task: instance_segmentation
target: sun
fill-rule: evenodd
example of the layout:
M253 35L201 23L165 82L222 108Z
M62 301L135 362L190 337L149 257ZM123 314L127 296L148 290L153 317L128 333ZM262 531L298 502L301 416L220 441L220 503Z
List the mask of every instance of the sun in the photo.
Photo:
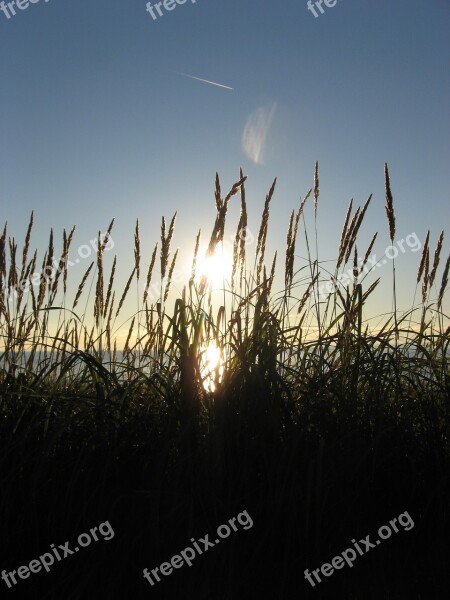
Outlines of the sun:
M216 289L224 287L226 282L231 281L232 269L232 255L231 248L223 244L219 244L212 254L208 255L205 249L197 258L196 278L198 284L205 277L209 286Z

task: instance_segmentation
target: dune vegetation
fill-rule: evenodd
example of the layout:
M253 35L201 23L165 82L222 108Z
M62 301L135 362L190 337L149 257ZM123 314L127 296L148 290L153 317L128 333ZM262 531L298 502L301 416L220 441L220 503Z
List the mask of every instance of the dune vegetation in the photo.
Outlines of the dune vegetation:
M449 551L450 388L448 315L444 312L450 260L442 256L443 232L434 250L426 237L417 266L416 297L408 313L397 311L395 258L370 285L363 284L378 234L362 252L357 242L371 199L355 210L352 201L344 218L336 261L330 273L318 259L319 176L317 163L312 186L288 220L286 242L273 257L265 254L275 181L266 195L258 232L252 245L246 243L248 223L244 173L225 195L217 175L215 185L216 219L207 240L206 257L200 254L200 231L193 241L192 271L181 288L172 284L179 254L173 248L176 215L161 224L161 234L148 261L142 258L139 222L134 234L134 260L124 289L116 288L117 257L108 265L104 254L114 223L98 240L96 256L77 285L71 284L69 262L75 231L63 232L62 252L56 257L53 231L42 259L31 248L33 214L21 249L5 226L0 239L0 512L7 556L2 556L1 567L12 569L93 524L109 519L117 535L104 551L92 548L32 582L20 582L22 593L49 598L145 597L222 599L315 597L320 598L442 598ZM150 588L141 570L161 563L197 536L246 509L255 525L197 560L195 565ZM383 544L351 569L343 570L312 589L302 572L319 566L359 536L363 537L405 509L414 517L415 529ZM233 235L231 277L213 292L204 265L223 244L230 202L240 200L240 216ZM384 278L394 307L375 330L365 317L365 306ZM385 176L387 230L392 244L396 235L395 204L386 165ZM124 344L117 345L118 324L125 321L129 330ZM314 224L308 229L303 215L308 202L313 204ZM136 294L136 314L123 315L127 299ZM340 275L351 268L354 278L343 285ZM298 263L299 245L309 260ZM40 269L40 280L32 282L32 275Z

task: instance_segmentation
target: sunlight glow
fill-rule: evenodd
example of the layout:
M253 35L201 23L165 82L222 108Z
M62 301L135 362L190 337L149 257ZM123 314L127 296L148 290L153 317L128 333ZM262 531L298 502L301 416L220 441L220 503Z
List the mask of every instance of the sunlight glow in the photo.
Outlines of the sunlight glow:
M196 280L198 284L201 281L202 277L206 277L208 285L213 288L217 289L225 287L225 282L231 281L232 267L232 259L233 261L231 246L219 244L212 255L207 256L205 251L199 254L197 261L196 274Z
M203 386L206 391L214 392L216 388L216 376L219 382L222 380L224 369L225 355L215 343L211 342L208 346L201 349L201 357L200 361L201 369L201 374L203 382Z

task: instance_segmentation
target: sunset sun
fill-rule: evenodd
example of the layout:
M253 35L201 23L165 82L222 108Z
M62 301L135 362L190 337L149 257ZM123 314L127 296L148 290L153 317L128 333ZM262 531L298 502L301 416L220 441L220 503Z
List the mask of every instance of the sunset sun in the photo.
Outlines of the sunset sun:
M214 289L222 288L226 282L230 282L232 271L232 251L228 246L218 245L212 254L208 255L206 251L202 252L197 259L196 278L198 284L203 277L207 279L207 284Z

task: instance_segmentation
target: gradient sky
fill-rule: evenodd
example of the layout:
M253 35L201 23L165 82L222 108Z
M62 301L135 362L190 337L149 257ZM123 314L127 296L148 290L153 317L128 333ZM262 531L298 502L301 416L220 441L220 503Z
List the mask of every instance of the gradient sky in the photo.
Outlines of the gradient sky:
M221 176L223 191L238 179L240 165L248 176L247 189L251 230L257 231L264 198L274 177L278 177L269 230L269 254L277 248L283 253L289 215L312 184L315 159L320 165L319 236L320 259L334 258L347 206L352 196L357 206L374 194L362 233L362 242L378 230L377 254L382 254L389 241L384 209L383 162L389 163L397 220L398 240L413 232L422 240L430 227L433 251L440 230L449 225L450 154L449 99L449 0L340 0L317 19L307 9L306 0L199 0L181 5L153 21L143 0L40 0L9 19L0 11L0 204L3 221L8 220L10 234L23 240L31 209L35 210L34 246L44 253L50 227L60 236L64 227L78 226L74 246L88 242L115 217L113 237L123 279L128 276L131 259L135 218L140 218L144 263L148 265L150 252L159 235L160 218L178 212L175 246L192 249L197 228L210 232L216 214L213 193L215 171ZM407 252L398 259L400 308L410 307L420 253ZM244 131L261 132L266 124L264 143L245 151L242 143ZM233 91L185 77L181 72L233 87ZM301 236L296 252L305 257L305 243ZM238 199L230 217L237 215ZM444 261L450 245L445 241Z

